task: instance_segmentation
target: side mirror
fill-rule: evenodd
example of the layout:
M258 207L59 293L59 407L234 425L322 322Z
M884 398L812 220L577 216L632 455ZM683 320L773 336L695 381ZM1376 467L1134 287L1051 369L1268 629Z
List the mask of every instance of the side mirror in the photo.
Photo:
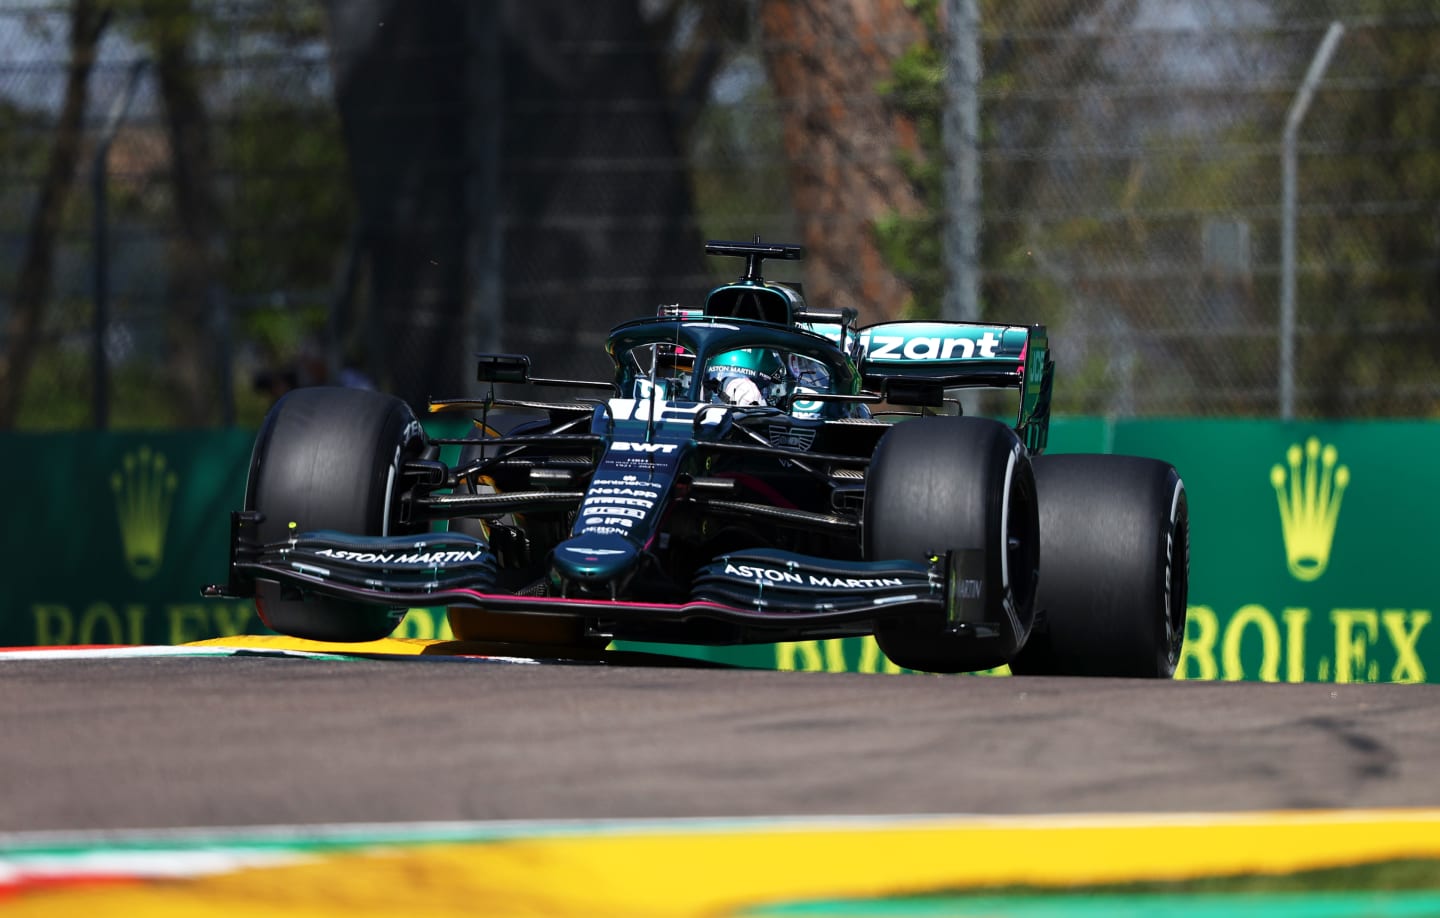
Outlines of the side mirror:
M529 379L530 359L527 355L509 354L478 354L477 380L481 382L496 383L526 383Z

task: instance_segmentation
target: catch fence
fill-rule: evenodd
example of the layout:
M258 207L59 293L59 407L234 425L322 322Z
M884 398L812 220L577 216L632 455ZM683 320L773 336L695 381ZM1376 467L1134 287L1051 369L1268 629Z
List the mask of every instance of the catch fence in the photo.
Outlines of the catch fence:
M957 0L938 3L932 30L919 17L865 32L864 2L790 3L791 20L773 16L779 2L649 2L423 5L263 0L196 0L185 56L164 43L156 4L115 4L88 77L78 168L55 237L51 293L41 314L19 427L254 424L279 387L320 382L371 383L414 399L474 391L467 355L480 348L530 353L544 375L606 375L605 329L668 302L690 302L734 267L698 254L705 237L803 241L866 278L895 277L870 299L824 262L775 270L829 305L855 298L869 320L935 311L947 280L937 240L946 221L976 220L980 310L988 321L1048 323L1058 366L1057 411L1112 416L1277 416L1282 408L1284 130L1307 71L1332 22L1344 29L1296 132L1294 402L1297 416L1433 416L1440 405L1440 11L1424 0L1348 3L1176 0L978 4L980 197L975 215L947 211L936 173L959 141L925 130L948 102L926 61L944 58ZM21 342L16 295L64 106L74 3L22 0L0 10L0 349ZM863 72L819 99L778 81L796 54L850 63ZM857 142L825 144L878 111L884 125L919 125ZM128 87L134 90L96 183L97 151ZM104 228L106 317L97 324L97 226ZM841 194L851 173L883 189ZM838 191L827 200L800 184L819 182ZM188 73L198 105L176 97Z

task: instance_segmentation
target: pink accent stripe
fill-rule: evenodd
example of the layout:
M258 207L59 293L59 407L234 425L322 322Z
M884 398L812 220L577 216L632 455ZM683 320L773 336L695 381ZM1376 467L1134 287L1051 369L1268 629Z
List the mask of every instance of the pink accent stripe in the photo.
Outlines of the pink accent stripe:
M645 603L600 599L523 596L512 594L489 594L474 590L460 588L446 591L449 594L457 594L469 596L482 602L491 601L513 602L519 600L527 604L564 604L570 606L580 605L586 608L611 609L618 607L639 609L678 610L703 608L727 611L737 611L736 607L708 601L691 602L682 604L657 602Z

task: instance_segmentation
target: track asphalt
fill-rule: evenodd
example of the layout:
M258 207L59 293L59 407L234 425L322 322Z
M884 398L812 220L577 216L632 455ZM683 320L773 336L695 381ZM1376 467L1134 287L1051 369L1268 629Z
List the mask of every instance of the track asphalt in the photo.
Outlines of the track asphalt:
M1132 880L1294 871L1407 858L1440 859L1440 791L1432 777L1440 686L1289 686L867 676L600 665L548 665L522 653L418 659L434 641L331 652L327 647L247 641L241 646L0 653L0 760L10 778L0 804L0 908L8 915L906 915L1276 915L1440 915L1433 892L1268 897L976 898L965 891L1005 885L1060 887Z

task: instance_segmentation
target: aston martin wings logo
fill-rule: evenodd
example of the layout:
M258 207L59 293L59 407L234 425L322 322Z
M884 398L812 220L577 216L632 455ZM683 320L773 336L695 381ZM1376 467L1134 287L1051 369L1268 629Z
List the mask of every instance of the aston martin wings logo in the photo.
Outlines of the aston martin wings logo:
M814 442L816 435L815 429L783 424L773 423L769 425L768 438L773 446L804 451L810 449Z
M1315 581L1327 568L1344 492L1351 480L1348 466L1338 464L1338 451L1333 444L1322 445L1317 437L1310 437L1303 446L1293 443L1286 453L1286 465L1276 464L1271 469L1270 478L1278 500L1288 567L1291 574L1301 581Z
M175 493L178 487L178 476L169 468L164 455L144 446L124 456L121 467L111 475L110 484L114 495L126 566L138 580L147 580L158 572L163 561L163 551Z

